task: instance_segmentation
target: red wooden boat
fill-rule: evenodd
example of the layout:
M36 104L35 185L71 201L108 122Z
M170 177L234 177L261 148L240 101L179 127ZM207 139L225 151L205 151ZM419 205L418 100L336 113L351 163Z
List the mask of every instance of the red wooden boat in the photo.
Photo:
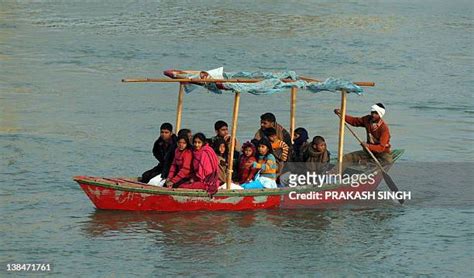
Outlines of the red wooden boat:
M172 189L154 186L138 182L137 179L123 178L107 178L83 176L77 176L73 179L78 183L93 203L98 209L117 210L165 211L226 210L231 211L281 208L285 209L304 208L318 208L346 202L347 200L333 198L332 196L324 197L326 191L337 192L370 192L376 190L383 178L379 170L365 171L366 174L375 173L375 178L373 182L362 183L355 187L338 184L319 187L306 187L302 186L273 189L238 190L220 190L211 198L204 190ZM321 192L322 198L308 199L296 199L298 193L307 196L315 196L316 192ZM404 150L393 150L394 160L398 159L402 154Z
M84 176L77 176L73 178L78 183L93 203L99 209L117 210L166 211L225 210L231 211L263 209L313 207L342 203L348 201L326 194L326 192L352 193L373 192L378 186L383 178L381 171L376 168L370 169L349 169L354 173L374 174L374 179L354 186L343 184L331 184L320 187L308 186L301 186L272 189L239 190L221 189L211 198L204 190L176 189L171 189L149 185L130 178L108 178ZM177 110L176 123L176 130L180 130L184 91L184 85L190 83L199 85L213 83L220 89L224 89L222 83L254 83L262 79L211 79L202 75L198 78L187 77L189 73L195 76L201 71L184 71L173 70L165 71L165 75L173 79L126 79L122 82L180 82ZM235 136L237 132L237 122L240 98L240 92L235 91L231 138L231 144L228 157L229 164L228 168L233 169L232 164L235 145ZM296 84L291 88L290 111L290 135L295 130ZM338 169L342 169L343 142L344 136L344 120L342 115L339 125ZM344 116L347 91L341 88L341 111ZM404 150L393 150L393 157L395 162L401 155ZM374 86L374 82L354 82L361 86ZM228 170L227 177L227 184L231 184L232 170ZM300 77L301 80L314 82L314 79ZM287 79L281 79L282 82L293 82L297 80Z

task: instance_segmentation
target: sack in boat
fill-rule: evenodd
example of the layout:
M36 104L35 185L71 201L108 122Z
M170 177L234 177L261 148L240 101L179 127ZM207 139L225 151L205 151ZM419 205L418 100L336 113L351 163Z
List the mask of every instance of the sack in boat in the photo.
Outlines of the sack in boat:
M167 180L162 178L161 174L158 175L151 179L148 183L149 185L160 186L162 187L165 183L166 181Z
M240 190L244 189L244 188L237 184L233 183L231 183L231 185L230 189L233 190ZM219 188L220 189L227 189L226 183L222 184Z
M201 71L199 74L199 76L193 76L194 78L209 79L224 79L223 72L223 67L219 67L221 68L218 68L206 71ZM191 92L200 86L188 83L188 84L185 85L185 89L186 93L190 93Z
M277 188L277 185L275 180L265 177L258 176L254 181L240 185L245 189L254 189L273 188Z
M206 71L201 71L200 74L200 78L205 79L224 79L223 74L223 67L220 67L218 68Z

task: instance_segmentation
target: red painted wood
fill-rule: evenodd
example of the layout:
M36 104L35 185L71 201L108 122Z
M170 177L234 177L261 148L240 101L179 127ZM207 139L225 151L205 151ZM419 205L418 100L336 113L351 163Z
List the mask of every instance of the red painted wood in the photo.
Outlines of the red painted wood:
M184 211L207 210L211 211L220 210L227 210L231 211L238 210L269 209L279 207L281 196L277 195L273 196L255 197L250 196L242 197L216 197L212 198L206 197L196 197L178 196L154 194L131 192L116 190L84 183L80 183L81 187L97 208L102 209L125 210L140 210L169 211Z
M136 182L128 181L121 179L108 179L89 177L80 177L78 182L84 191L97 208L111 210L174 211L184 211L207 210L211 211L220 210L236 211L243 210L269 209L278 208L290 209L303 208L310 208L328 205L335 205L349 202L346 200L338 200L330 198L326 199L310 200L295 200L290 198L289 194L264 196L246 196L238 197L218 196L213 198L203 197L178 196L155 193L141 193L108 188L98 185L90 184L83 180L89 180L97 182L104 182L121 184L125 183L129 188L142 188L153 187L148 185ZM345 192L354 191L352 192L374 191L382 180L382 176L380 174L375 177L375 182L362 184L357 187L343 187L327 191ZM323 195L325 191L321 191Z

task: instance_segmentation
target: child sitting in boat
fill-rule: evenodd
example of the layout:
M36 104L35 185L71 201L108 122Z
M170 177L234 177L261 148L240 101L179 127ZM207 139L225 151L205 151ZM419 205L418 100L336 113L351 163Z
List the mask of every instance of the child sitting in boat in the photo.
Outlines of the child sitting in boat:
M191 167L193 156L189 139L187 134L182 134L178 136L177 142L177 146L172 164L166 181L165 186L169 188L175 188L179 187L179 185L189 181L191 178Z
M278 168L277 173L281 173L280 172L283 168L285 163L288 159L289 150L289 146L283 141L279 139L278 138L276 129L272 127L265 129L265 134L271 143L274 157L275 156L278 166Z
M238 180L240 184L248 183L252 181L258 169L252 168L253 162L257 162L256 155L256 149L254 145L250 142L245 142L242 147L242 155L240 156L238 172Z
M218 139L215 139L213 144L213 148L218 158L219 162L219 174L218 172L219 179L221 183L225 183L226 181L227 165L228 151L227 144L225 140L221 138L216 138Z
M193 138L193 157L192 168L193 174L190 181L181 185L180 188L195 189L199 189L206 190L211 195L216 193L220 184L218 175L219 169L219 163L218 158L213 149L208 144L205 135L202 133L196 133Z
M327 146L324 138L320 136L315 136L312 141L303 151L303 160L308 171L315 172L319 174L323 173L328 170L329 163L330 159L330 154L328 150L327 151Z
M277 170L278 167L274 156L272 153L272 147L270 142L266 139L261 139L258 144L258 151L259 155L258 158L258 162L252 162L252 168L260 171L256 176L255 180L249 183L242 184L241 186L245 189L252 189L273 188L277 188L276 180Z

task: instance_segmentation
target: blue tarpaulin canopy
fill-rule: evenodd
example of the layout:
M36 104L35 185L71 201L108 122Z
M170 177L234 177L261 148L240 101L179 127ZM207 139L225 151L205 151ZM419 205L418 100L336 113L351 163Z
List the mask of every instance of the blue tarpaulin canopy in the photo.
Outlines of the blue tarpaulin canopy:
M226 90L237 91L243 93L248 93L256 95L267 95L281 92L285 89L296 88L307 90L314 93L325 91L339 91L344 90L349 93L363 94L364 90L350 81L337 78L329 78L322 82L302 80L294 71L280 72L264 72L259 71L255 72L223 72L222 75L223 79L234 79L239 78L258 79L262 79L261 81L253 83L221 83L219 87L215 82L203 83L198 85L192 84L186 84L185 87L186 92L189 93L201 86L213 93L221 94ZM184 76L188 78L200 78L199 74L191 73Z

